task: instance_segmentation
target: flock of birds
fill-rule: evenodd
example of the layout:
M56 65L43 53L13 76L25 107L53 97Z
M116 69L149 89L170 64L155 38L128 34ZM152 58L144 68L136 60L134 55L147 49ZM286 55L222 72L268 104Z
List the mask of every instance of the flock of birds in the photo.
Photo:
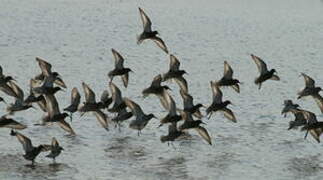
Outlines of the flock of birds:
M40 126L53 124L57 124L70 135L74 136L76 134L72 127L65 119L69 116L71 122L73 114L78 111L82 117L85 113L93 112L101 126L108 131L111 123L115 123L115 127L121 128L121 123L129 119L134 116L136 118L129 122L129 128L138 130L138 137L152 118L157 118L152 114L146 114L138 103L126 97L122 97L122 93L118 87L112 82L115 77L120 76L124 85L127 89L129 78L129 74L133 70L124 67L124 59L119 52L114 49L111 50L115 60L115 68L107 74L110 79L109 86L110 91L104 90L99 101L96 100L96 95L87 83L82 82L85 100L82 104L81 101L81 96L77 88L74 87L71 92L71 104L61 112L55 94L67 87L59 73L52 71L52 65L43 59L35 57L42 72L30 80L30 88L28 97L25 98L23 90L18 86L13 78L4 74L0 65L0 91L7 95L15 98L15 102L8 105L6 109L8 113L0 118L0 127L5 127L11 129L10 135L15 136L23 146L25 152L24 159L32 161L32 166L36 157L42 152L51 151L46 157L52 158L55 164L55 158L60 154L63 149L59 144L54 136L51 145L42 144L38 146L34 146L29 138L17 131L27 128L27 126L9 117L16 112L33 108L36 103L43 112L42 122L34 125ZM232 103L228 100L223 101L222 87L232 87L238 94L240 91L240 81L233 78L233 70L227 61L224 61L224 73L222 78L217 81L210 81L213 96L212 103L207 107L201 104L193 104L193 97L189 94L187 82L184 77L187 71L180 69L180 61L174 55L170 54L170 64L168 72L155 76L152 81L150 86L142 91L143 97L154 95L158 97L161 104L168 113L161 119L159 127L169 123L168 134L160 137L161 142L172 142L181 136L187 134L187 130L195 130L208 144L212 144L211 138L201 119L205 117L200 109L206 107L206 116L211 117L214 112L222 112L226 118L235 123L237 122L235 115L228 107ZM320 143L319 138L323 131L323 122L318 122L314 113L306 110L300 109L299 105L293 103L292 100L285 100L282 114L291 113L295 115L295 119L289 123L289 129L297 129L300 125L302 131L306 131L305 138L309 132ZM138 37L138 44L149 39L155 42L164 52L168 54L168 50L163 40L158 36L158 32L152 30L152 24L150 20L143 10L139 8L140 16L143 23L143 31ZM269 70L263 60L255 55L251 54L251 58L256 64L260 74L255 80L255 84L261 89L262 84L268 80L272 80L279 81L280 79L277 75L275 69ZM322 89L315 86L315 81L308 75L301 73L305 80L305 88L298 94L300 98L307 96L313 97L317 103L323 114L323 99L319 93ZM178 84L184 107L181 109L177 108L174 100L170 94L171 89L166 85L162 85L163 82L171 80ZM1 96L0 101L7 103Z

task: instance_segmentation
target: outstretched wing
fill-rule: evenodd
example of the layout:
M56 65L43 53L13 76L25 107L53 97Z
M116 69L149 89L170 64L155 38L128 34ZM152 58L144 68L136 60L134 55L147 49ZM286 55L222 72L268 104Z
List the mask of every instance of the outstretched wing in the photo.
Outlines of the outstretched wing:
M151 28L152 23L151 22L149 18L143 10L139 7L139 10L141 18L143 25L144 32L150 32L152 31Z

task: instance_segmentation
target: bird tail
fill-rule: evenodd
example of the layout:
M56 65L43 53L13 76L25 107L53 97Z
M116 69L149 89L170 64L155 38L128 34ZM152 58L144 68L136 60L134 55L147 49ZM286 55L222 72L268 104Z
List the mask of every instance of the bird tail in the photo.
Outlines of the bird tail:
M11 130L10 135L12 136L16 136L17 133L13 130Z

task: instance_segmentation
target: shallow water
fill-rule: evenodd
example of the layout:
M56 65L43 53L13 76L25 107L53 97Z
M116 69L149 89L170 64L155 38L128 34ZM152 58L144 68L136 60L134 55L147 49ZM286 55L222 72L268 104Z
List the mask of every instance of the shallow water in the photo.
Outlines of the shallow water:
M300 72L305 72L316 80L317 84L322 86L323 46L323 2L319 0L269 0L219 0L135 1L98 0L94 1L66 0L53 1L43 0L22 1L14 0L0 0L0 61L5 73L12 75L17 79L19 85L27 91L29 79L40 72L34 56L43 57L52 63L54 69L62 75L68 86L67 93L56 93L62 109L69 104L70 89L75 86L81 91L81 81L88 83L98 95L108 86L107 72L113 68L113 59L110 49L115 47L125 58L125 66L133 68L128 89L124 89L119 78L113 80L121 89L124 96L129 97L141 105L145 112L154 113L159 117L166 115L156 97L150 97L145 99L141 98L141 91L149 85L154 76L167 71L170 58L150 41L136 46L136 35L141 32L141 24L137 6L142 7L150 17L154 27L158 30L168 46L169 50L181 60L181 67L187 71L190 92L196 101L207 105L211 103L211 92L209 81L221 78L223 68L223 61L227 60L235 71L234 75L243 82L240 95L230 89L224 89L224 99L230 99L234 104L233 108L239 123L234 124L225 119L221 114L217 114L209 120L205 119L206 126L213 139L213 145L209 146L193 132L191 137L175 142L173 147L159 141L160 136L167 134L167 126L157 129L159 122L153 119L142 132L142 136L138 137L137 132L129 129L126 122L121 132L111 127L109 133L100 127L94 116L89 114L81 118L75 113L72 125L78 136L69 138L58 126L42 127L33 126L42 115L39 109L16 113L15 119L30 126L23 133L32 139L34 145L49 143L54 135L66 150L57 158L58 166L50 165L51 161L42 154L38 157L35 170L25 165L30 162L24 161L22 148L15 137L10 137L7 129L0 129L0 179L89 179L228 179L322 179L323 158L321 154L321 145L316 143L312 138L303 139L304 134L297 131L287 131L288 122L292 117L283 118L280 113L284 99L296 99L296 92L304 86L303 78L299 77ZM249 56L251 52L264 59L269 67L275 67L282 80L279 82L265 82L260 92L253 82L258 73L255 65ZM312 98L296 101L304 108L319 114L319 110ZM176 85L169 83L176 102L181 108L182 102ZM0 103L0 113L3 114L5 106ZM14 101L10 97L6 101ZM323 119L321 114L319 120Z

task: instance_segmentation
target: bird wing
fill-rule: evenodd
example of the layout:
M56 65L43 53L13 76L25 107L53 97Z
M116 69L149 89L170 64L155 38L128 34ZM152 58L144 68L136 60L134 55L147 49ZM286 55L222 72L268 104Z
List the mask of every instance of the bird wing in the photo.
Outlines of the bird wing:
M24 93L20 87L15 83L12 81L11 82L10 80L9 85L15 93L17 95L17 99L21 100L21 103L24 99Z
M123 102L122 98L122 94L119 88L112 82L110 82L109 85L112 96L112 98L115 104L117 104L117 105L122 103Z
M51 64L44 60L38 57L36 57L36 60L38 63L43 75L46 76L48 76L53 73L51 71L52 66Z
M28 152L32 150L33 148L33 146L31 140L29 138L18 132L16 132L16 136L18 140L22 145L25 152Z
M30 90L30 94L33 94L33 89L37 87L38 87L38 82L34 79L30 79L30 85L29 83Z
M323 99L321 95L319 94L315 95L313 97L320 109L323 114Z
M162 78L161 74L157 74L159 75L155 76L151 84L151 86L156 87L160 87L161 85Z
M151 28L152 23L151 22L149 18L143 10L139 7L139 10L141 18L143 25L144 32L150 32L152 31Z
M225 62L224 60L224 75L223 75L225 79L232 79L233 75L233 71L231 67L226 60Z
M174 79L177 84L179 85L180 89L187 93L188 93L188 88L186 79L183 77L178 77Z
M46 110L51 118L55 116L54 115L60 114L59 107L57 100L54 95L50 94L46 95L45 94L46 106Z
M170 56L170 67L169 65L170 70L174 71L178 71L180 66L180 63L178 59L172 54Z
M112 48L111 50L115 60L115 68L118 69L122 69L124 68L123 63L124 63L124 59L120 54L120 53L116 51L116 50Z
M216 84L216 83L211 81L210 83L211 85L213 96L213 102L218 104L222 103L222 99L223 95L221 90L220 89Z
M236 119L236 117L235 117L233 112L229 109L227 108L225 108L221 111L223 111L225 117L235 123L237 122Z
M184 110L186 108L192 108L194 106L193 103L193 97L189 94L183 90L181 88L180 93L182 97L183 99Z
M203 139L210 145L212 145L211 137L210 136L208 132L204 127L199 126L196 128L194 128Z
M71 104L77 106L80 104L80 100L81 98L80 93L79 93L77 88L75 87L74 87L71 92Z
M57 78L54 80L54 83L58 85L59 86L64 87L62 88L67 88L67 87L64 81L62 81L64 80L59 77L55 77Z
M12 88L7 84L3 84L0 86L0 90L7 94L7 95L17 98L19 97L17 95Z
M2 66L0 66L0 77L4 77L3 72Z
M104 103L104 102L108 101L109 97L109 93L108 90L104 90L101 95L100 101Z
M167 54L168 54L168 49L165 43L161 38L157 37L152 37L154 38L151 38L157 45L158 46Z
M124 98L124 101L127 107L131 109L132 113L137 117L142 117L144 114L140 106L128 98Z
M257 66L258 70L260 74L264 74L264 73L268 72L267 66L263 60L257 56L256 56L252 54L251 55L252 59L253 59Z
M103 128L108 129L108 126L107 115L100 110L97 110L93 112L95 115L97 119Z
M305 85L306 87L310 88L314 88L315 86L315 81L310 77L304 73L302 73L300 74L304 77Z
M82 82L82 85L85 96L85 99L87 103L96 103L95 97L95 93L93 91L86 83Z
M191 113L190 112L182 111L181 112L181 116L184 121L194 121Z
M60 127L71 134L71 135L75 135L75 133L73 129L72 128L69 123L68 124L65 120L61 120L57 122Z
M124 86L127 88L129 79L129 73L127 73L121 76Z
M160 102L164 108L165 110L169 110L169 106L166 100L163 95L157 95L160 101Z
M51 146L54 147L59 147L59 144L55 137L52 138Z
M163 97L167 103L167 105L168 109L167 109L171 115L176 115L176 104L172 97L171 97L167 91L163 91Z
M237 93L240 93L240 89L239 84L236 84L231 86Z
M172 122L170 126L169 124L168 130L168 134L169 134L173 133L178 132L177 126L177 122Z

